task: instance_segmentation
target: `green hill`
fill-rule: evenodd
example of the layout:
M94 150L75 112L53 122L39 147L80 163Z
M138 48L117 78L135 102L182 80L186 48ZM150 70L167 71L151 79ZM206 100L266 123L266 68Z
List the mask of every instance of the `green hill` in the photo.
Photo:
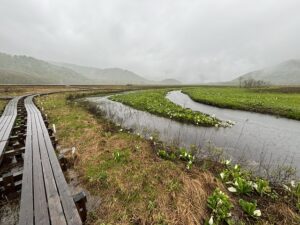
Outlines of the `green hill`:
M67 68L57 66L41 60L26 56L12 56L4 53L0 53L0 84L75 84L86 83L87 79L81 75Z
M233 84L238 84L240 80L240 79L245 80L251 79L258 80L262 80L270 83L274 85L300 85L300 60L289 60L275 66L251 72L241 76L228 83Z
M62 63L53 63L56 65L62 66L77 72L81 74L85 77L90 80L92 80L92 83L111 84L150 84L154 81L150 81L130 71L118 68L112 68L102 69L98 68L81 66L72 64Z
M134 84L142 85L151 84L164 84L162 85L171 84L179 84L181 83L173 79L167 79L159 82L148 80L131 71L118 68L111 68L101 69L99 68L82 66L71 64L56 62L48 62L31 57L5 54L6 53L0 53L0 84L61 84L65 85L78 84L88 85L107 84L119 85Z

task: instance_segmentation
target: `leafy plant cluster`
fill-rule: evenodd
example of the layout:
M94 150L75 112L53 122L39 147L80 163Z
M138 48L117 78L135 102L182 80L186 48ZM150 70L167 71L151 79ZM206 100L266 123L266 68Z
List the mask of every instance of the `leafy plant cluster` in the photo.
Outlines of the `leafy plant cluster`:
M296 207L299 212L300 212L300 182L296 183L295 181L291 181L289 185L284 185L284 187L289 194L292 198L293 199L294 199L296 203Z
M158 149L157 155L162 158L166 160L172 160L179 159L187 162L186 167L188 170L191 169L194 162L195 158L192 154L193 153L188 152L185 148L181 148L175 152L169 152L165 150L160 149L159 151Z
M222 126L226 126L226 123L223 122L212 116L207 115L200 112L192 111L191 109L187 109L175 104L168 100L165 96L169 90L166 89L162 90L153 90L141 91L112 96L108 99L115 101L117 101L130 106L136 109L149 112L160 116L182 122L209 127L210 126L215 126L217 127Z
M242 110L251 111L276 115L293 119L300 120L300 95L299 91L290 93L282 91L281 88L260 88L249 90L249 89L230 87L206 87L202 87L192 88L184 88L183 92L191 97L195 101L207 104L224 108L238 109Z
M272 191L268 181L257 177L255 181L251 180L251 175L247 172L241 169L240 165L236 165L232 166L229 161L225 162L226 167L220 174L222 181L229 185L228 190L233 193L240 195L245 195L250 196L254 191L261 196L266 195L271 196ZM261 216L261 211L257 207L257 201L249 202L243 199L239 199L239 204L245 213L250 216L256 218Z
M233 207L233 206L229 199L228 195L227 195L219 189L217 188L213 193L213 194L209 196L207 201L207 205L212 211L211 215L209 220L205 222L205 225L215 225L222 224L224 221L228 224L232 224L232 221L230 220L231 216L231 212L230 212Z

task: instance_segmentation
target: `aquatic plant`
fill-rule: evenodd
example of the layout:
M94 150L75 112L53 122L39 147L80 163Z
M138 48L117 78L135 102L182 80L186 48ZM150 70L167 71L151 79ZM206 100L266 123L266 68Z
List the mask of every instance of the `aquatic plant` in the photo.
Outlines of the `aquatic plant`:
M181 122L183 122L201 126L211 127L212 126L219 127L223 127L232 126L231 121L222 121L212 116L196 111L189 109L184 108L171 102L165 97L169 90L167 88L162 90L153 90L141 91L111 96L109 99L111 100L120 102L124 104L132 107L139 110L145 111L167 118Z
M242 210L250 216L256 218L256 217L260 217L261 216L261 212L258 208L257 210L257 205L256 201L252 202L249 202L242 199L239 200L239 205L241 206Z
M253 185L254 189L262 196L263 194L267 194L271 192L271 187L270 189L269 182L266 180L262 179L258 178L260 179L257 179L255 183Z
M231 212L230 211L233 207L233 206L229 199L228 195L221 191L220 189L216 188L212 195L209 196L207 201L207 205L212 211L212 213L209 220L205 222L207 223L206 224L212 225L213 224L217 225L226 222L228 223L231 216Z
M282 88L260 88L251 90L247 89L232 87L203 87L189 88L183 88L182 92L188 95L195 101L202 103L224 108L237 109L241 110L272 114L289 118L294 119L300 120L300 106L299 108L300 97L299 90L294 93L282 92L280 89Z

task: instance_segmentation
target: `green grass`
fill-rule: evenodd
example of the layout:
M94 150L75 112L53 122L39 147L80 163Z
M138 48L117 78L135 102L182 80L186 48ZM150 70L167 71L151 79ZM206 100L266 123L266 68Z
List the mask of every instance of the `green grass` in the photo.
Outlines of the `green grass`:
M112 96L110 98L111 100L120 102L124 104L132 107L139 110L145 111L167 118L176 120L176 121L188 123L196 125L207 126L217 126L223 123L219 120L208 115L199 112L195 112L189 109L185 109L173 103L164 97L169 90L165 89L163 90L153 90L141 91Z
M7 103L7 101L5 100L0 100L0 115L2 115L2 111L3 112L5 107Z
M281 91L282 89L278 88L251 89L247 89L230 87L199 87L195 88L184 88L183 92L187 94L195 101L207 104L224 108L228 108L271 114L284 117L293 119L300 120L300 92L295 92ZM288 88L283 89L285 90Z
M157 155L157 150L162 148L147 140L126 131L120 131L118 127L110 127L110 123L97 114L93 115L86 105L69 101L69 94L63 93L39 97L37 103L43 107L49 118L50 124L55 123L57 128L56 137L63 148L73 146L77 148L74 167L78 174L80 183L91 194L90 199L96 196L101 198L101 204L95 204L93 208L89 210L87 224L203 224L204 219L209 219L212 212L206 205L206 201L214 189L218 188L228 195L230 200L235 207L232 211L232 218L237 218L240 222L247 221L245 224L297 224L299 215L294 206L297 200L291 201L290 195L296 195L292 193L280 192L279 198L273 200L265 194L261 195L252 190L251 196L234 193L229 193L227 189L233 182L229 185L227 181L233 181L237 175L248 181L257 181L233 165L212 164L204 169L202 165L195 163L190 170L186 170L186 161L163 159ZM238 204L240 198L250 201L257 200L258 207L262 210L262 217L256 220L250 218L249 223L247 215L243 214ZM218 176L222 172L228 174L226 181Z

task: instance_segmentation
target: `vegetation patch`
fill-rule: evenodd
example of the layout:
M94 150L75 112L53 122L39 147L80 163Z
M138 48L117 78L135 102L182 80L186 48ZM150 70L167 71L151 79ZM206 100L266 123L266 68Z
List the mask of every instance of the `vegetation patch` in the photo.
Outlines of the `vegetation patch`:
M208 162L194 157L194 152L164 145L154 138L147 140L113 124L103 118L89 105L83 105L69 100L69 94L55 94L39 98L39 104L44 106L50 122L56 124L59 143L63 147L75 146L77 150L75 159L74 168L80 175L80 181L93 195L101 196L101 203L89 211L87 224L211 224L296 224L300 222L298 207L300 186L297 182L276 186L263 179L254 177L238 165L231 165L230 161L214 162Z
M171 90L165 89L161 90L153 90L141 91L112 96L108 99L120 102L124 104L132 107L139 110L146 111L150 113L181 122L183 122L201 126L214 126L218 127L221 126L225 127L231 125L227 122L223 122L216 118L200 112L193 111L190 109L186 109L179 106L166 99L166 93Z
M202 103L224 108L236 109L270 114L289 118L293 119L300 120L300 95L299 88L260 88L252 89L229 87L206 87L202 86L204 87L183 88L183 93L187 94L195 101Z
M182 160L179 152L176 160L166 160L158 156L158 149L166 149L161 146L154 147L154 141L146 140L110 123L99 115L95 116L89 112L95 112L87 105L83 105L69 101L69 94L57 94L40 97L39 104L44 107L50 122L56 124L56 135L59 140L59 144L64 148L73 146L77 147L74 168L79 174L82 185L94 195L101 197L101 203L89 211L87 224L201 224L207 216L208 210L205 204L205 200L210 193L210 186L217 187L222 183L214 178L213 174L208 171L201 171L195 167L187 168L189 156L182 151Z
M7 103L7 101L5 100L0 100L0 114L1 116Z

